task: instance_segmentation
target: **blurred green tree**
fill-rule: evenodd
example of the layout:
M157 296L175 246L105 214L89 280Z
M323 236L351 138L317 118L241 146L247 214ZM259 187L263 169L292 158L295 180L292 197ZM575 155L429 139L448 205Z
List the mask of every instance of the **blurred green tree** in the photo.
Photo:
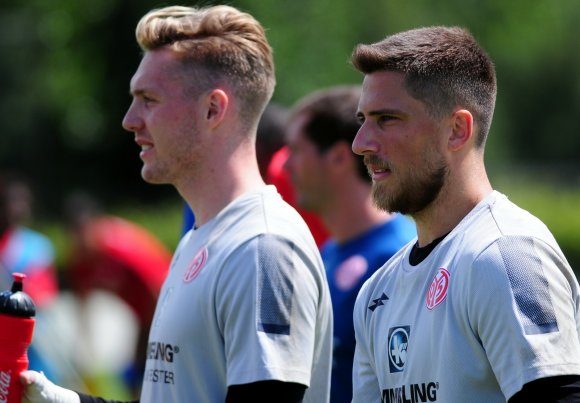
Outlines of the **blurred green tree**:
M554 178L577 179L580 165L577 155L580 151L580 120L576 118L580 105L580 55L577 51L577 26L580 21L580 8L575 0L512 0L508 2L489 0L448 0L434 2L430 0L291 0L234 0L226 2L254 14L266 28L275 53L278 82L274 100L288 105L306 93L318 88L336 84L360 82L361 77L349 64L350 53L357 42L376 42L389 33L424 25L460 25L469 28L490 53L497 65L499 86L498 105L487 154L491 167L499 171L507 164L522 164L539 167L544 174L556 167ZM122 130L120 123L129 102L128 83L139 61L140 53L134 39L134 25L146 11L168 3L148 0L50 0L3 0L0 4L0 52L3 56L0 65L0 169L16 169L32 178L46 213L56 213L66 192L81 187L92 191L107 201L154 200L176 196L171 187L153 187L142 182L139 173L141 164L131 136ZM207 0L199 5L216 3Z

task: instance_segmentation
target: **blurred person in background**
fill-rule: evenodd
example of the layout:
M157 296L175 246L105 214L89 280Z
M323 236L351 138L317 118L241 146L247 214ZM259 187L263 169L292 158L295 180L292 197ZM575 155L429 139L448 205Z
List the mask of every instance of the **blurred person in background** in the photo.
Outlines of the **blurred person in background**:
M306 224L292 207L284 202L274 187L265 184L258 168L255 145L258 122L273 93L275 82L273 58L263 27L250 15L228 6L197 8L171 6L149 12L138 22L136 36L144 55L129 85L133 100L123 120L123 127L134 134L143 164L141 175L148 183L173 185L195 213L196 224L180 241L161 291L149 336L145 374L140 399L141 403L174 402L310 402L323 403L329 400L332 335L332 311L327 281L319 252ZM100 402L104 400L56 386L36 371L25 371L21 375L29 402Z
M355 340L352 317L355 300L362 284L393 255L416 235L414 224L410 219L399 214L382 211L375 206L372 199L371 179L361 157L354 154L351 147L360 125L356 113L361 90L359 86L337 86L313 92L300 100L293 106L287 140L290 152L286 167L293 183L298 203L303 209L319 214L331 237L320 248L330 287L334 318L333 364L331 386L331 403L351 402L352 397L352 368L355 345Z
M286 130L289 112L288 108L278 103L270 102L266 108L262 116L258 125L256 140L256 154L260 173L263 179L267 181L267 171L274 154L285 145L286 137Z
M289 147L286 145L281 148L273 155L267 170L266 177L266 182L275 186L285 201L295 208L306 222L313 236L318 247L321 247L324 242L328 239L329 233L322 220L316 213L306 210L300 206L296 199L296 193L289 174L285 168L290 152Z
M145 228L126 219L106 213L98 200L87 193L78 192L69 195L65 203L65 215L70 243L64 270L66 280L72 291L80 297L81 305L88 302L95 291L103 290L117 296L129 306L137 319L138 331L136 349L131 355L135 356L124 370L125 380L132 391L137 391L141 384L145 363L146 343L158 296L171 261L171 252L162 242ZM90 354L86 354L88 362L80 363L86 376L90 377L91 367L96 370L93 359ZM84 332L89 331L89 326L84 326Z
M41 308L54 300L58 294L59 286L55 263L55 251L51 240L46 236L28 227L33 221L33 196L31 187L22 176L12 173L0 174L0 263L4 270L0 278L4 289L11 281L11 273L20 272L26 274L26 291L33 299L37 307Z
M24 290L33 300L37 309L35 336L29 352L30 368L43 371L58 381L61 377L57 367L46 358L42 343L37 340L42 334L45 318L45 312L55 301L59 293L59 283L55 263L55 250L52 242L48 237L29 227L33 222L34 199L31 186L24 176L13 172L2 172L0 176L0 291L10 289L13 272L25 273Z
M486 172L484 150L494 111L497 89L495 68L492 60L465 28L436 26L414 29L394 34L374 44L360 44L353 50L352 63L365 77L357 114L362 125L353 143L353 150L363 157L373 180L373 199L382 210L409 214L416 222L417 240L407 245L362 286L355 305L354 318L356 345L353 373L353 403L408 401L467 402L580 402L580 289L577 279L552 234L539 219L510 202L506 196L493 189Z

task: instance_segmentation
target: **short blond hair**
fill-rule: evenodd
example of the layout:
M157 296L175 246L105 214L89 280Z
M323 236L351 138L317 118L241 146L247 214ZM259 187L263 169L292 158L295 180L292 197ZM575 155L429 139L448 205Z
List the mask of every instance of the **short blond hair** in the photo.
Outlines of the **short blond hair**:
M151 51L164 47L168 47L180 55L187 70L192 72L192 84L202 91L225 82L231 86L235 95L241 102L241 117L252 123L256 123L271 98L275 85L275 76L272 49L267 40L264 29L254 17L231 6L220 5L211 7L198 8L178 6L171 6L150 11L139 22L136 29L137 42L143 51Z

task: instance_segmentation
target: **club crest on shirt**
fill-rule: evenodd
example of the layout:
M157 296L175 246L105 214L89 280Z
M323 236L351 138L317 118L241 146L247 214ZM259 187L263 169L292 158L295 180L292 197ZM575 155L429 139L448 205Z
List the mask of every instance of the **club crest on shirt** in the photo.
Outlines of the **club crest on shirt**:
M189 283L197 277L205 265L208 257L208 250L206 246L203 246L196 254L192 260L187 270L184 275L183 280L185 283Z
M448 291L449 284L450 274L448 270L444 268L439 268L432 281L427 292L426 301L426 307L430 310L432 310L443 302L446 298Z

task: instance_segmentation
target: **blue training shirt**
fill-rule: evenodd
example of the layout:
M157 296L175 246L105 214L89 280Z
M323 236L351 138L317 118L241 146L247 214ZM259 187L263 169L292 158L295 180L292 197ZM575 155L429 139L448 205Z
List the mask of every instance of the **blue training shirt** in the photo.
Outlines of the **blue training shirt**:
M331 383L331 403L351 402L352 396L352 369L355 346L355 338L353 324L353 311L356 298L359 291L364 282L393 255L416 236L416 231L414 223L411 219L398 214L391 220L375 227L342 245L331 239L324 243L321 249L321 253L328 279L334 317L334 340L333 361Z

